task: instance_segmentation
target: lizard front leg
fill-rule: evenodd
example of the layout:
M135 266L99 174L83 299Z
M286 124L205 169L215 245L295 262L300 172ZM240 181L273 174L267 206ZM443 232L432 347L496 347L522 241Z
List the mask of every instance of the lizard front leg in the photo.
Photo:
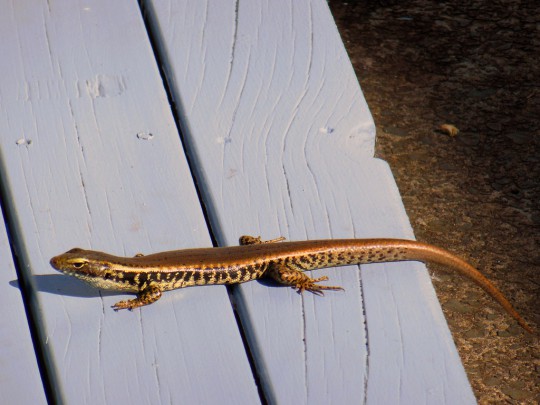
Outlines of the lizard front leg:
M278 282L292 287L297 289L298 293L302 293L304 291L309 291L317 295L324 295L323 290L343 290L343 288L339 286L328 286L315 284L319 282L328 280L328 276L324 276L314 279L311 278L301 271L283 264L271 264L265 274Z
M162 292L160 288L156 286L150 286L145 289L137 294L137 298L129 300L119 302L111 307L116 311L123 309L133 310L135 308L151 304L157 301L162 296Z

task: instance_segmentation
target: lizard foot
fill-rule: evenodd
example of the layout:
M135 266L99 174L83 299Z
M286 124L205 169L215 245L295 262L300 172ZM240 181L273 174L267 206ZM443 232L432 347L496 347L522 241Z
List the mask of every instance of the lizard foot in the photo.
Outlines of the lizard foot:
M306 276L307 280L304 280L296 284L293 288L296 288L299 294L303 293L304 291L308 291L316 295L323 296L324 294L323 290L335 290L333 291L341 290L345 290L339 286L328 286L315 284L321 281L327 281L329 277L324 276L314 279L312 279Z
M139 307L151 304L161 298L162 293L160 289L156 286L151 286L142 291L143 292L138 293L137 298L129 300L119 301L111 307L116 311L124 309L132 310Z
M343 288L339 286L328 286L316 284L319 282L328 280L328 276L324 276L313 279L301 271L284 264L274 264L269 267L266 274L270 277L282 284L288 285L296 289L300 293L307 291L311 292L317 295L324 295L323 290L343 290Z
M271 240L263 241L260 236L256 237L247 235L244 235L239 238L239 241L240 245L248 245L257 244L272 243L284 241L287 238L281 237L279 237Z

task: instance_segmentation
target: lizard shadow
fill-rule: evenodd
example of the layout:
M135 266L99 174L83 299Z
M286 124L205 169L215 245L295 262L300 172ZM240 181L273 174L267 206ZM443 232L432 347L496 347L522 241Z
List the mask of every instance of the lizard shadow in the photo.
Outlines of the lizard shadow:
M93 288L82 281L72 277L68 277L61 274L48 274L44 275L33 275L33 283L37 291L53 294L67 296L85 298L91 298L107 296L125 295L127 292L117 291L110 291ZM13 280L8 283L13 287L20 289L22 289L18 280Z
M280 283L273 279L269 277L263 277L254 281L266 287L274 288L287 287L286 285Z

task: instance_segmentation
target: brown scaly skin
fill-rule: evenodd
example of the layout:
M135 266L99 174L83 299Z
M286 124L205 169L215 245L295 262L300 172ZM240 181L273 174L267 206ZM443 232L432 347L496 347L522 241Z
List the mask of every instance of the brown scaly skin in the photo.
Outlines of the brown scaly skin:
M137 293L137 298L116 303L112 309L132 309L153 303L159 299L163 291L198 285L227 284L237 284L267 276L283 284L295 287L299 292L308 291L322 296L324 290L342 290L341 286L319 286L318 282L327 280L327 276L313 279L306 275L303 271L359 264L413 260L440 264L471 279L495 299L523 328L532 333L533 331L499 290L480 272L462 259L441 248L415 241L396 239L347 239L282 242L283 237L264 242L259 238L243 235L240 239L241 246L218 248L202 248L163 252L146 256L139 254L132 258L118 257L104 253L76 248L51 259L50 263L58 271L79 278L95 287Z

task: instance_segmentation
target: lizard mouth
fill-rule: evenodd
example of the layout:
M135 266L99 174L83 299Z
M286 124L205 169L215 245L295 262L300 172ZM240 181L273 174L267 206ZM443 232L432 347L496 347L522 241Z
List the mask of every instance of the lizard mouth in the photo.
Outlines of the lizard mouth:
M49 262L50 264L55 270L64 274L71 275L77 273L70 268L62 265L62 261L60 256L56 256L52 258L51 258Z
M59 271L61 271L61 270L58 263L58 256L57 256L50 259L50 265L55 269Z

